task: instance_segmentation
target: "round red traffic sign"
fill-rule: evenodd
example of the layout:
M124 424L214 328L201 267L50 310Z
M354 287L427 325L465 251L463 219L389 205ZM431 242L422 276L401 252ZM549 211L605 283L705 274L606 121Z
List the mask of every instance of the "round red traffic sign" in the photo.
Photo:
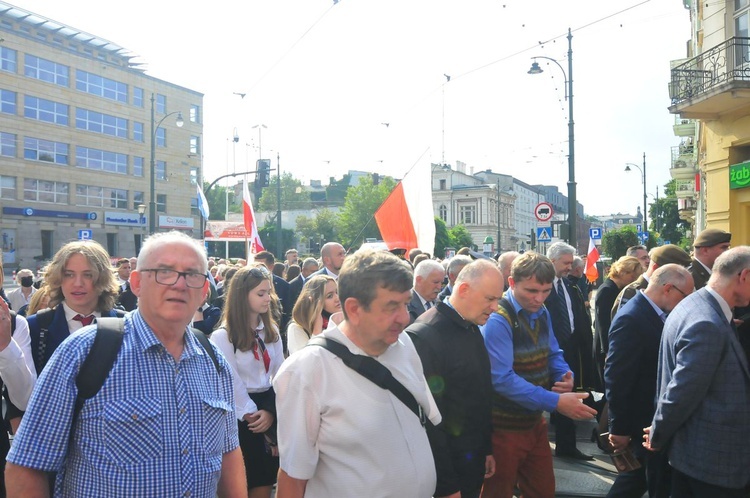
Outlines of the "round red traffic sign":
M552 217L554 213L553 209L551 204L547 202L542 202L537 204L534 210L535 217L541 222L545 222L549 221Z

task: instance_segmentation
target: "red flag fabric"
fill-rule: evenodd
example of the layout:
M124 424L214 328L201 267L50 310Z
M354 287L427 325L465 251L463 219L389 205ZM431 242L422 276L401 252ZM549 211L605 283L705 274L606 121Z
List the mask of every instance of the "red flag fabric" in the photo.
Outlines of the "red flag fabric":
M598 276L598 270L596 266L596 263L600 258L598 249L596 247L592 238L590 238L587 257L586 264L585 274L589 282L593 283L597 280Z
M245 228L247 233L250 234L249 238L251 249L251 253L255 254L265 249L260 239L258 232L257 224L248 187L247 179L243 179L243 216Z

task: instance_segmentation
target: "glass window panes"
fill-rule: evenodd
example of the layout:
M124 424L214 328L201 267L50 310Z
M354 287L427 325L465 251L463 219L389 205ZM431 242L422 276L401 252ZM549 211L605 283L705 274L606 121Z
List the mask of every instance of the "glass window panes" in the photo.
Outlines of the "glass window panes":
M133 156L133 176L138 177L144 177L144 158L137 156Z
M166 208L167 198L166 194L157 194L156 199L156 211L162 213L166 213Z
M190 153L192 154L196 154L196 155L200 153L200 149L199 138L198 136L191 136L190 139Z
M160 127L156 129L156 145L162 147L166 147L166 130Z
M117 117L81 108L76 108L76 128L93 132L121 138L127 138L127 129L128 123L127 119Z
M16 157L17 153L16 146L16 142L17 138L15 134L8 133L4 132L0 132L0 155L10 157Z
M157 93L156 98L156 111L157 113L166 114L166 96Z
M63 204L69 204L69 199L68 194L69 188L69 184L65 183L26 178L24 181L24 201L30 201Z
M16 92L11 91L2 89L4 90L0 90L0 111L4 113L11 114L17 114L16 100Z
M97 186L83 185L76 185L76 205L83 206L122 209L127 209L127 201L128 191L123 189L117 189Z
M16 199L16 178L11 176L0 176L0 198L7 199Z
M127 95L128 89L127 85L107 78L78 69L76 72L76 89L84 92L120 102L127 103Z
M24 95L24 117L65 126L68 126L68 113L69 105L27 95Z
M17 51L6 47L0 47L0 69L4 71L15 73L17 70Z
M166 162L162 160L157 160L155 164L155 173L156 179L161 180L166 180Z
M137 87L133 87L133 105L137 107L144 107L144 90L141 88Z
M469 206L461 206L459 214L460 214L460 224L476 224L476 211L475 206L471 205Z
M33 78L66 87L69 85L69 67L64 65L28 54L25 54L24 61L24 72L25 76Z
M133 196L133 205L132 209L136 211L138 210L138 206L142 204L146 205L145 204L145 199L144 192L140 191L134 191Z
M24 159L30 160L47 162L64 165L68 164L69 147L68 144L29 137L24 137Z
M113 152L79 146L76 146L76 166L80 168L103 171L121 174L127 174L127 155Z
M200 121L200 107L197 105L193 104L190 108L190 113L189 118L191 122L195 123L199 123Z
M144 124L139 122L134 121L133 124L133 140L140 142L144 142Z

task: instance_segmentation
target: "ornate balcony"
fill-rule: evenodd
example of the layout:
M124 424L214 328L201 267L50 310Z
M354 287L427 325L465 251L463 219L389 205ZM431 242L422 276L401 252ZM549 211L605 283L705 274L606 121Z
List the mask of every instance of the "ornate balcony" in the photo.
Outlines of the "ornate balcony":
M696 135L697 122L695 120L683 118L680 116L676 116L675 123L673 127L674 135L680 137L695 137Z
M750 37L734 37L671 69L671 81L669 85L669 93L672 104L669 108L670 113L679 114L686 119L715 119L722 115L750 105Z
M671 148L671 156L670 175L673 179L680 180L685 180L694 179L695 175L698 171L697 166L697 157L694 144L687 142Z

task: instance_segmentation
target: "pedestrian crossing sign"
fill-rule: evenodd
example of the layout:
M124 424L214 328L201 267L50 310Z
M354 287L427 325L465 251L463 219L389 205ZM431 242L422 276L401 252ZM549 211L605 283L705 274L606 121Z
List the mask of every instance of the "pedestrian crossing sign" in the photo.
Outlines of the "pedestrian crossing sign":
M552 238L551 227L539 227L535 230L537 230L537 242L551 242Z

